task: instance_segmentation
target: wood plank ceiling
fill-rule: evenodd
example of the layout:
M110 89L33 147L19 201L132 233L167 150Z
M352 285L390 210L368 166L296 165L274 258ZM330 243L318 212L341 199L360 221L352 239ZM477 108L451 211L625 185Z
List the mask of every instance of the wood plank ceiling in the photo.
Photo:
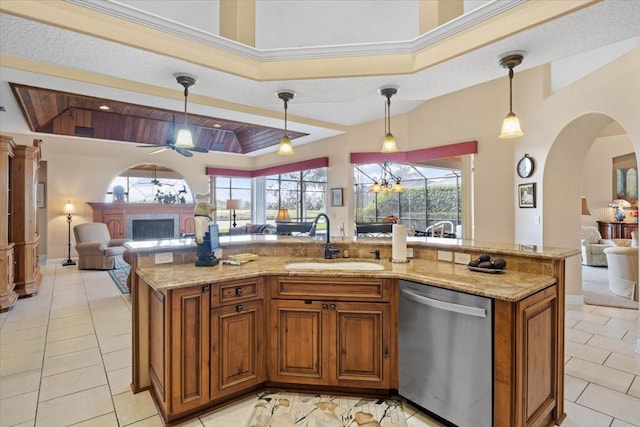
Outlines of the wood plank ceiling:
M32 132L82 137L90 139L112 140L130 143L164 146L172 132L176 131L184 121L184 112L161 109L100 98L13 83L10 83L11 89ZM278 144L284 133L284 130L192 114L188 114L188 125L192 132L194 144L210 151L246 154ZM288 130L289 139L293 140L307 134ZM108 110L101 110L102 105L109 106Z

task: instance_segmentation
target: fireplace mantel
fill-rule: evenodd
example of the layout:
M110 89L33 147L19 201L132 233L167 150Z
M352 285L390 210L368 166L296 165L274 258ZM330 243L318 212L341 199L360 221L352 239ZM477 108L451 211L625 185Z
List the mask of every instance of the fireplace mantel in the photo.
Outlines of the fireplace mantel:
M176 237L182 234L191 234L195 233L194 209L195 204L171 204L149 203L136 203L118 202L110 203L88 202L93 210L93 221L105 223L110 231L111 238L132 238L131 229L131 220L135 219L172 218L176 219Z

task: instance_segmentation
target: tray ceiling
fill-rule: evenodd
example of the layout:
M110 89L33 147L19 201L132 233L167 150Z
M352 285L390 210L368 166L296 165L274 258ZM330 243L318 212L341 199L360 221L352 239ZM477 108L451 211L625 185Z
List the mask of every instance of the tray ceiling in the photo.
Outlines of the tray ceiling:
M13 83L9 84L29 127L34 132L140 144L147 144L151 146L164 146L170 135L184 123L184 112L167 110L106 99ZM191 114L187 115L187 122L192 132L195 145L210 151L246 154L278 144L285 131L279 129ZM288 135L291 140L307 135L305 133L289 131ZM100 109L107 105L108 110Z

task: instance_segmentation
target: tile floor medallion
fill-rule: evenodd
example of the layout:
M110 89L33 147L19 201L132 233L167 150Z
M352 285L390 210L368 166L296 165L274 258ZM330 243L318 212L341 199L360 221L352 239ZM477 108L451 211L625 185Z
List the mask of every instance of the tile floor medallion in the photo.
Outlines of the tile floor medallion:
M384 399L349 397L314 394L306 394L266 391L257 395L257 401L245 427L285 427L289 426L302 427L406 427L406 417L402 408L402 402L394 399Z

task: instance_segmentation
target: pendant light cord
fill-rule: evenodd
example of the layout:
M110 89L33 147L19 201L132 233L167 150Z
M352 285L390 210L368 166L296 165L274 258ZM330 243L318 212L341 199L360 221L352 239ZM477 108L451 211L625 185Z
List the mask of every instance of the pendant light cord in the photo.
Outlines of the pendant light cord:
M188 87L185 86L184 91L185 100L184 111L184 125L186 128L187 124L187 105L188 91Z
M390 100L391 96L389 95L387 95L387 101L386 105L387 115L386 121L388 124L388 129L386 133L389 134L391 133L390 124Z
M509 67L509 96L510 94L509 100L510 110L510 114L513 114L512 103L512 82L514 74L513 71L513 67Z
M287 114L288 106L288 102L285 98L284 103L285 121L285 137L288 137L287 124Z

